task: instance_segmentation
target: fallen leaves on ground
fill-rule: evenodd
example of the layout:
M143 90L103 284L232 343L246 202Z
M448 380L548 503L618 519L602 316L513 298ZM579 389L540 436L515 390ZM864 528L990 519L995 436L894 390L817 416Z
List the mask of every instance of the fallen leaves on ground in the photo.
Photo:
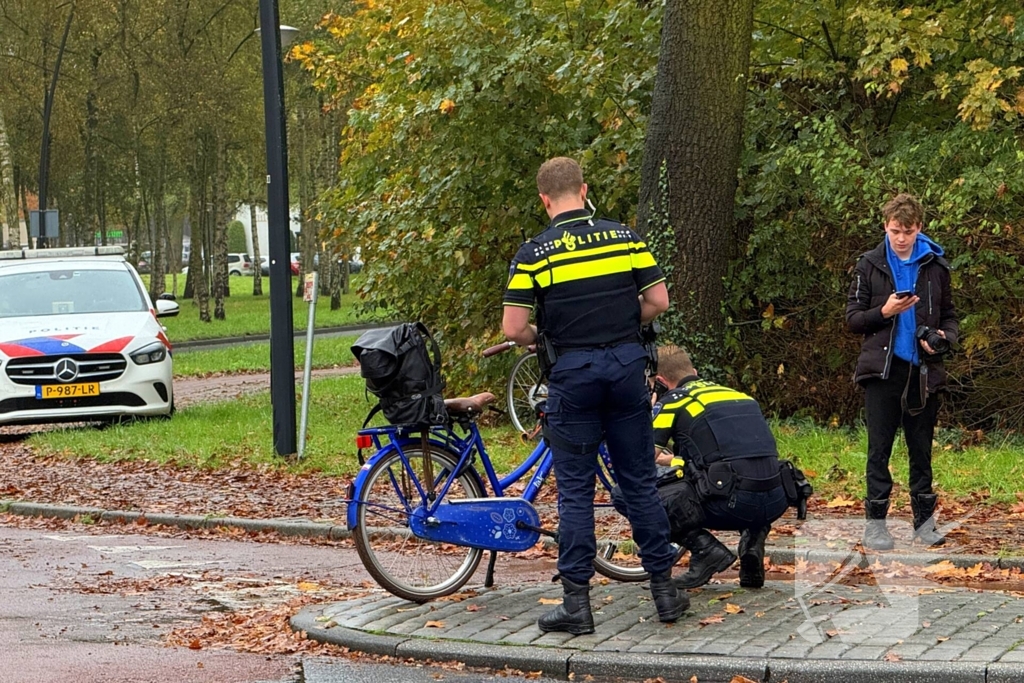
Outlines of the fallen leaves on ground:
M857 505L858 501L851 499L845 498L842 496L838 496L826 504L826 508L833 508L852 507Z
M715 614L717 615L712 615L698 621L699 625L704 626L714 624L723 623L725 619L724 615L720 614Z
M442 620L428 620L425 624L425 628L444 628L446 623Z
M320 652L335 646L326 646L306 638L305 633L292 631L287 621L302 607L312 602L311 598L304 596L276 606L235 612L204 614L199 624L185 626L174 630L165 638L166 644L193 649L227 649L262 654L286 654Z
M758 683L751 679L741 675L735 675L730 681L730 683Z
M560 598L542 598L544 597L538 599L538 603L544 605L559 605L564 601Z
M736 615L744 612L743 608L737 605L731 603L727 603L724 608L726 613Z

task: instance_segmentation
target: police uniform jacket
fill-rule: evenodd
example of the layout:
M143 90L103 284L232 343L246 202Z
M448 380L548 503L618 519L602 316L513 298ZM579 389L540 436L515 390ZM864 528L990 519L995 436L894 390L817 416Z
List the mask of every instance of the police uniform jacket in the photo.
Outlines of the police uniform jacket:
M671 441L674 456L672 465L684 467L685 477L696 478L712 464L721 461L728 462L740 480L769 481L779 473L778 452L776 442L756 400L745 394L712 382L700 380L694 375L681 381L677 387L666 392L654 409L654 440L657 445L667 448Z
M556 215L546 230L521 246L511 264L510 275L503 302L507 306L535 308L538 327L560 353L574 349L605 347L638 341L641 322L638 294L666 279L645 244L630 228L606 219L593 219L588 211L581 209Z

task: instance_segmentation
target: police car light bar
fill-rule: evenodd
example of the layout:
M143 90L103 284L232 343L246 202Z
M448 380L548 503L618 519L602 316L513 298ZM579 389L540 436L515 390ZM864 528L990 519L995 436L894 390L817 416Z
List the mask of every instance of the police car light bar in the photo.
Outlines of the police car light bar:
M124 249L120 246L99 246L97 247L74 247L68 248L26 249L0 251L0 260L16 260L46 258L65 258L99 256L124 256Z

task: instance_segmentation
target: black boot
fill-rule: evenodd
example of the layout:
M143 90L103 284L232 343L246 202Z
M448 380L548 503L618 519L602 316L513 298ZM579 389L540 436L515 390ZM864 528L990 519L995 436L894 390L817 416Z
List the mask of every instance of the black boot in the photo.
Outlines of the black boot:
M741 535L738 548L740 563L739 579L741 588L762 588L765 580L764 559L766 539L770 531L770 525L757 529L744 529Z
M937 494L921 494L910 498L913 512L914 536L914 542L929 546L935 546L944 545L945 537L937 531L934 512L937 502Z
M711 534L703 529L688 532L682 540L682 544L690 550L690 557L689 570L682 576L673 580L678 589L690 589L705 585L715 573L728 569L736 561L736 556Z
M589 600L590 584L577 584L563 577L561 578L564 593L562 604L547 612L538 619L538 626L543 632L562 631L577 635L594 633L594 623Z
M675 622L690 607L690 601L687 595L678 591L671 577L671 570L651 577L650 585L652 595L657 611L659 620L666 623Z
M889 506L889 499L865 500L866 523L863 540L864 547L873 550L890 550L894 548L894 541L886 526L886 518Z

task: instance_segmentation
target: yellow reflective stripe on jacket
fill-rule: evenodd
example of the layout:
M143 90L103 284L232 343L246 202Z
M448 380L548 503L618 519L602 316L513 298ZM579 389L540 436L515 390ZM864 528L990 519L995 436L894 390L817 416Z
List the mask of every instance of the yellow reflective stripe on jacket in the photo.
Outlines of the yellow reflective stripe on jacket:
M507 289L520 290L533 290L533 282L530 276L524 273L516 272L511 278L507 286Z
M653 428L656 429L670 428L674 425L675 414L667 411L667 407L663 407L662 411L655 417L653 424Z
M686 405L687 412L692 416L696 417L705 411L706 406L715 403L729 401L753 401L754 399L740 392L722 387L715 387L702 391L699 396L693 396L693 403Z
M638 270L655 266L657 265L651 253L647 251L641 252L631 252L631 258L632 268Z

